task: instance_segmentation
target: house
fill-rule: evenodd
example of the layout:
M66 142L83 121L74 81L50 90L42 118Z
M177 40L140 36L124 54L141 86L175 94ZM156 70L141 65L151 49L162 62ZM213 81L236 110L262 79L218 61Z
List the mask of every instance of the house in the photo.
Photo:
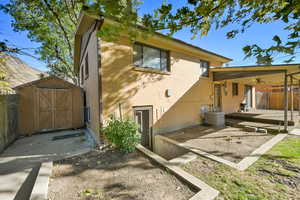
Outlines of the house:
M102 16L94 17L82 13L77 29L75 37L74 67L80 78L80 83L85 92L85 104L87 117L86 124L88 128L98 140L100 136L99 130L110 118L133 119L140 124L142 135L142 143L151 148L152 144L152 139L155 134L160 134L202 123L203 119L203 112L210 109L227 113L238 112L241 108L241 102L248 110L255 109L255 84L252 80L254 76L267 76L278 72L283 73L286 68L278 70L276 68L267 70L264 66L256 68L252 67L241 69L241 67L233 68L223 68L224 64L228 63L232 59L186 43L177 39L171 38L158 33L151 35L146 38L137 38L135 42L131 42L127 36L123 35L115 41L109 41L105 38L99 38L96 32L102 28L116 23L116 21Z

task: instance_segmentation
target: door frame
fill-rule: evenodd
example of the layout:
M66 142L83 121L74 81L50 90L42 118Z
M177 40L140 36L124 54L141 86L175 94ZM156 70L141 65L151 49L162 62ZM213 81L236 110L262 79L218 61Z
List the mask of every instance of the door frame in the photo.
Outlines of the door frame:
M222 85L220 83L216 83L214 84L213 85L213 95L214 97L213 106L214 104L213 108L216 109L216 99L217 101L216 94L216 86L218 86L220 90L219 97L220 101L219 99L220 103L219 108L220 110L217 111L220 112L223 110L222 107L223 104L222 99Z
M153 147L153 106L151 105L145 105L141 106L135 106L131 107L133 108L133 117L135 121L135 111L139 111L148 110L149 112L149 147L152 151Z
M251 88L250 93L251 98L250 99L250 108L253 108L253 86L249 85L244 85L244 94L246 102L247 102L246 98L247 99L246 97L247 93L247 88Z
M72 92L70 88L47 88L37 87L36 94L38 96L36 96L38 103L36 109L35 107L37 114L36 113L37 117L36 119L37 121L37 131L40 132L46 132L59 130L70 129L68 128L57 128L56 126L55 119L57 111L56 104L56 91L66 91L70 92L72 103L71 109L73 105ZM51 121L52 123L51 128L47 128L41 129L40 126L40 94L41 90L47 90L51 92ZM72 124L73 118L73 114L72 109L71 111L71 126Z

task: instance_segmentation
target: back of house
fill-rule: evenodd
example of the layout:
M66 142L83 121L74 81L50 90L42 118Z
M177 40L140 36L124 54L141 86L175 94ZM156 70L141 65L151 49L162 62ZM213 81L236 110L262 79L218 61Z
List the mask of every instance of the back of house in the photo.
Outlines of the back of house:
M142 143L151 148L153 135L164 133L199 124L203 121L202 112L213 108L229 112L237 111L244 99L245 87L239 87L239 83L234 84L230 83L228 89L234 92L233 98L228 97L224 106L218 97L224 92L218 85L213 83L209 68L221 67L231 59L186 43L182 41L156 33L143 38L138 38L133 42L124 34L112 41L105 38L97 37L97 31L104 27L110 26L116 22L108 18L101 17L97 18L82 14L77 29L75 40L75 68L80 78L80 83L85 92L86 122L88 128L99 138L99 128L109 120L114 118L135 120L139 124L142 135Z

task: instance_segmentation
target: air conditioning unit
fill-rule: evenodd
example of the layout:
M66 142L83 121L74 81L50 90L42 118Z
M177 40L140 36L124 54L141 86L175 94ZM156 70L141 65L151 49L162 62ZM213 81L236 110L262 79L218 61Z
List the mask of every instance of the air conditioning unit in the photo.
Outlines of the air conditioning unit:
M225 125L225 113L223 112L206 112L205 115L205 124L216 127L224 127Z

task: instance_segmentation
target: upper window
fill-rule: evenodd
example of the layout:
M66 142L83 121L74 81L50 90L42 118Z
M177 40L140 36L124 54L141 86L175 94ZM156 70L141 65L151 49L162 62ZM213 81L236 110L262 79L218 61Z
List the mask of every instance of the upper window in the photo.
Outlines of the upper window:
M208 77L209 75L209 71L210 63L208 61L202 60L200 62L200 72L202 77Z
M232 95L234 96L238 96L238 83L232 83Z
M88 54L86 54L85 61L85 79L87 79L89 75L89 65L88 58Z
M138 43L134 43L134 65L141 67L150 68L165 71L170 71L169 62L169 53L168 51L142 44Z
M82 85L84 82L84 65L81 66L81 71L80 75L82 76L80 76L81 82Z

